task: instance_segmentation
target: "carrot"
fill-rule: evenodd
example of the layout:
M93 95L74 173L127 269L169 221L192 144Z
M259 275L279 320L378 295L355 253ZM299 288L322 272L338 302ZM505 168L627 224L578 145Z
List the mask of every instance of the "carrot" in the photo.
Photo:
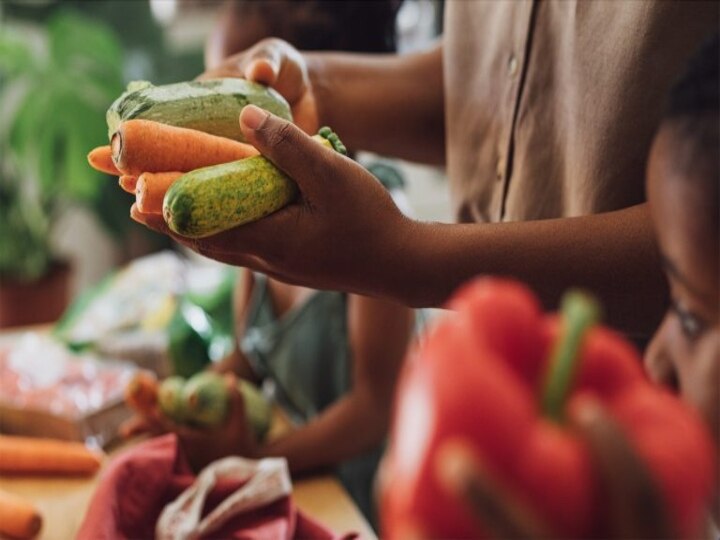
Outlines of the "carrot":
M253 146L243 143L191 129L177 127L146 120L134 119L123 122L111 139L112 158L116 166L126 174L139 175L144 172L180 171L186 172L203 167L242 159L260 154Z
M136 190L137 177L130 175L121 175L119 178L119 184L122 189L127 192L134 194Z
M146 172L139 176L136 186L136 200L138 209L143 213L154 214L162 214L163 202L165 194L174 181L185 173L179 172L168 172L150 173Z
M99 468L101 461L101 456L80 443L40 438L31 438L15 436L0 436L0 473L25 474L62 474L77 475L92 474Z
M113 161L111 148L108 144L104 146L101 146L94 149L88 154L87 158L90 165L97 170L112 175L119 175L120 173Z
M38 511L32 503L17 495L0 489L0 533L20 539L28 539L37 535L42 526L42 518Z
M128 384L125 390L125 402L132 408L141 413L149 413L155 410L157 405L158 383L156 377L150 373L141 371L134 375Z

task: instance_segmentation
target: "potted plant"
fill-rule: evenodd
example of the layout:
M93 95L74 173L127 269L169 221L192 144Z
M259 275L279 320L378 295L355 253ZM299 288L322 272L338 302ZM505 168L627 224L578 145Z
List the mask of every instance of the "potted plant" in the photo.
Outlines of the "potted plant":
M87 165L86 154L90 149L108 139L104 118L107 107L122 90L122 48L112 32L100 23L73 13L58 12L42 28L4 21L0 28L0 327L51 321L60 315L68 302L70 269L68 263L59 259L53 250L50 233L59 216L78 204L94 204L100 198L106 179Z

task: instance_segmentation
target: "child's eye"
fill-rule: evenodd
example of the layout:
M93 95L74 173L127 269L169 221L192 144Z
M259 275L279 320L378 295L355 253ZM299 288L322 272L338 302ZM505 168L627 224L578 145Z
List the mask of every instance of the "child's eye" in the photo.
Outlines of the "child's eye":
M690 341L694 341L702 334L706 327L706 325L703 320L680 304L677 300L673 299L671 302L672 309L678 318L683 333Z

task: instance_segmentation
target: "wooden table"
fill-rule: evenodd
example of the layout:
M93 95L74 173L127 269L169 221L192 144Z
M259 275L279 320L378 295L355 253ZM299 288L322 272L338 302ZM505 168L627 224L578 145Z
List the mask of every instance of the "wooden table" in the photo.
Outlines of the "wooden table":
M82 522L99 476L88 479L68 478L20 478L0 477L0 488L25 497L37 506L43 517L43 528L38 538L42 540L70 540L74 538ZM375 535L340 483L331 475L306 478L293 483L293 499L301 510L337 533L354 531L359 533L362 539L376 539Z
M100 475L98 474L91 478L83 479L79 478L17 477L0 476L0 488L21 495L36 504L43 517L43 528L38 538L42 540L72 540L80 526ZM375 540L376 536L367 522L343 487L334 476L327 474L318 476L308 477L293 481L293 499L297 506L308 515L338 533L353 531L359 533L361 538ZM18 332L0 331L0 346L9 343ZM120 451L122 448L110 452L110 456ZM110 460L106 459L104 467Z

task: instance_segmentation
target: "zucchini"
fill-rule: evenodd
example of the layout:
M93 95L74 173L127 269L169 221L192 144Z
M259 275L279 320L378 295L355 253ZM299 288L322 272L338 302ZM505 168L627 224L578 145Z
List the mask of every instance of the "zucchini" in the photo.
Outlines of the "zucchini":
M226 385L222 376L213 372L205 371L192 376L184 385L181 391L184 413L183 422L202 428L218 428L225 423L228 412L228 397ZM259 441L263 440L271 424L271 407L257 388L247 381L238 380L238 390L243 398L246 417L256 436Z
M186 82L157 86L145 81L135 81L130 83L125 91L108 109L106 116L110 138L116 132L120 123L132 119L145 119L180 127L189 128L244 142L238 119L240 112L245 105L253 104L287 120L293 120L288 102L275 90L243 79L233 78L220 79Z
M167 191L163 203L163 216L170 229L183 236L197 238L209 236L234 227L260 219L289 204L297 194L296 184L263 156L255 156L237 161L198 169L185 174L176 180ZM345 155L346 150L339 138L326 126L314 137L317 141Z

